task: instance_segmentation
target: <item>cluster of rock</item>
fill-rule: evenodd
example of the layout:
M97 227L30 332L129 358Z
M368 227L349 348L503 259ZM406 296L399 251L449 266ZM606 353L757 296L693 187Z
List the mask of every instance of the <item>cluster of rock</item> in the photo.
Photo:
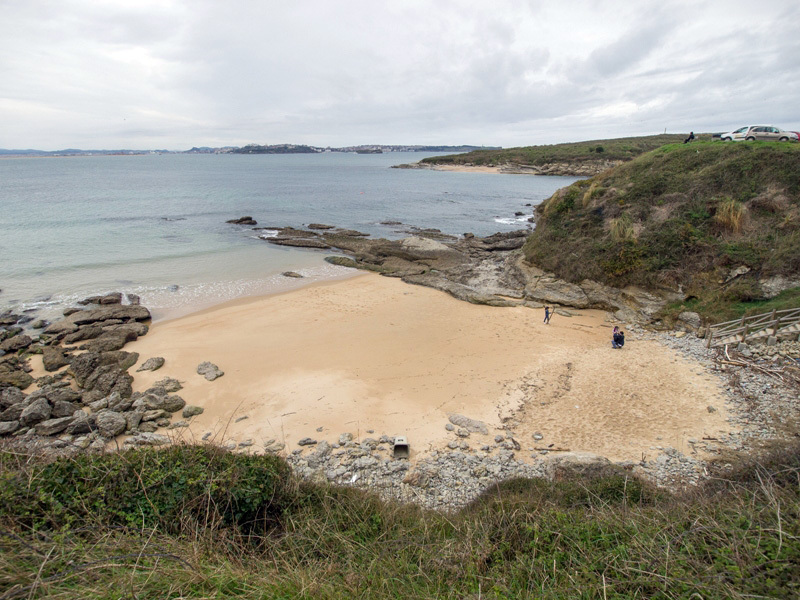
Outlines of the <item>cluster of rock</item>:
M166 378L142 394L132 391L133 378L128 371L139 359L138 353L123 351L124 345L147 333L151 313L133 297L129 298L132 304L122 305L122 293L87 298L79 303L88 308L70 308L64 311L64 318L51 324L43 323L39 334L29 335L20 330L18 314L5 313L2 334L4 355L0 357L0 435L29 440L40 447L84 449L88 448L101 449L106 442L122 434L131 435L125 444L157 444L169 442L168 436L154 433L160 427L174 428L187 425L186 421L172 422L173 413L183 410L185 419L197 413L197 407L187 407L183 399L171 394L182 387L177 380ZM29 359L35 354L41 354L44 369L52 374L33 380ZM164 358L154 357L143 363L139 370L156 370L164 364ZM58 436L51 444L35 438ZM35 383L37 389L29 393L23 392Z
M412 464L407 460L394 458L392 454L393 440L386 436L355 441L351 433L343 433L336 442L305 440L304 447L293 451L286 458L298 476L317 483L326 482L374 491L384 499L412 503L436 510L456 510L471 502L487 490L506 480L517 478L537 478L562 479L579 476L590 477L612 472L644 477L662 485L683 485L695 483L703 476L703 466L701 460L686 456L669 447L653 461L613 463L602 456L580 452L552 453L536 452L528 462L518 458L520 446L515 440L501 436L491 444L481 444L474 448L462 440L452 442L447 450L438 450Z

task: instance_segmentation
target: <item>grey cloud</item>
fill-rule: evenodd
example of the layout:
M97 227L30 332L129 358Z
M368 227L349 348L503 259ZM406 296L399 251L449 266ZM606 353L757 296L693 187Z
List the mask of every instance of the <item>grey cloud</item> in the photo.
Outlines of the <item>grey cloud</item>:
M756 7L745 1L700 4L663 0L655 11L649 3L576 1L567 9L553 3L500 0L492 4L470 0L431 3L420 0L280 3L205 0L108 4L29 1L5 4L0 24L0 146L27 145L29 139L49 148L78 145L73 140L109 140L94 146L159 147L275 141L344 144L383 141L473 142L509 145L657 131L667 127L701 130L731 121L765 119L786 127L799 120L794 108L798 94L800 42L795 29L800 13L794 0L776 0ZM763 29L747 26L755 17L765 24ZM471 134L481 139L451 139Z

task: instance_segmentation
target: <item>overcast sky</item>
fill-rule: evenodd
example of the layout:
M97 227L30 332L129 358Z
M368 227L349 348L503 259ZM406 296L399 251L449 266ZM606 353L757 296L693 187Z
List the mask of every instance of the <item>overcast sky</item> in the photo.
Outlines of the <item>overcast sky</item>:
M514 146L669 132L727 131L747 124L767 124L800 131L800 0L347 0L0 0L0 148L162 148L179 150L197 146L291 143L338 146L360 144L466 144Z

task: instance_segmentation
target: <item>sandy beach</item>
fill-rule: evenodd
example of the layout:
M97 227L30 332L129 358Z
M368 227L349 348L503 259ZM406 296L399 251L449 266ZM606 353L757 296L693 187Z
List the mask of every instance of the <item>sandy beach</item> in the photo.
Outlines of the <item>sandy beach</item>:
M204 407L204 413L191 419L190 427L170 432L196 442L208 433L217 444L253 440L249 451L259 451L269 439L284 442L289 453L303 437L334 442L346 431L357 438L406 435L415 460L457 438L445 428L452 413L486 422L489 435L472 434L468 441L472 447L493 443L494 436L512 433L522 446L517 458L526 461L538 446L593 452L615 460L639 460L659 454L652 446L670 446L689 453L688 440L730 431L722 392L714 378L669 348L630 334L623 350L610 349L611 324L603 311L572 311L573 317L556 314L549 325L542 324L543 310L478 306L459 301L441 292L368 273L342 281L319 283L284 294L238 300L174 320L155 322L148 334L125 348L140 353L139 363L129 371L135 375L134 391L143 391L167 375L183 382L180 394L188 404ZM226 374L211 383L196 373L198 363L213 362ZM137 365L154 356L165 357L165 365L156 372L136 372ZM541 433L543 439L534 442L533 433Z

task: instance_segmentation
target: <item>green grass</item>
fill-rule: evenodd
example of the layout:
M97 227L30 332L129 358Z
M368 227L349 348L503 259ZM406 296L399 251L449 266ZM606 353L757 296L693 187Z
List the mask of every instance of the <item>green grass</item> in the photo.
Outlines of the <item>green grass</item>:
M726 290L724 288L719 290L712 290L697 297L693 297L684 301L668 305L662 315L666 320L674 320L680 312L687 311L697 312L710 322L722 322L734 320L741 317L782 310L800 308L800 288L794 288L783 291L773 299L758 299L746 301L726 299L724 295ZM736 292L733 298L740 298L740 293Z
M578 282L587 278L618 287L628 285L682 289L687 298L700 298L699 307L710 317L715 310L734 315L737 303L763 300L756 281L776 275L795 276L800 270L800 156L800 144L758 142L738 144L699 141L691 144L669 144L561 190L537 208L537 226L523 250L528 261L569 281ZM746 266L751 271L731 284L726 281L731 268Z
M556 162L592 162L601 160L626 161L667 144L681 142L689 134L662 134L658 135L611 139L595 140L583 142L533 146L503 149L479 150L461 154L431 157L421 160L425 164L437 164L495 166L507 164L529 165L540 166ZM705 134L697 137L710 139L710 134Z
M208 448L179 447L166 450L145 450L44 464L6 453L0 455L0 474L5 485L0 506L0 598L398 598L791 598L800 594L800 449L785 448L686 496L675 496L659 491L614 468L597 478L554 482L516 479L500 484L457 514L447 515L382 501L362 491L301 483L283 478L260 485L250 475L276 472L274 459L230 454ZM211 505L211 482L225 482L225 498L260 498L248 504L256 514L272 514L272 519L207 518L193 507ZM155 497L151 471L196 474L202 486L171 486ZM152 518L138 518L130 494L151 498ZM109 487L106 474L112 472L119 481ZM46 481L55 472L62 481Z

